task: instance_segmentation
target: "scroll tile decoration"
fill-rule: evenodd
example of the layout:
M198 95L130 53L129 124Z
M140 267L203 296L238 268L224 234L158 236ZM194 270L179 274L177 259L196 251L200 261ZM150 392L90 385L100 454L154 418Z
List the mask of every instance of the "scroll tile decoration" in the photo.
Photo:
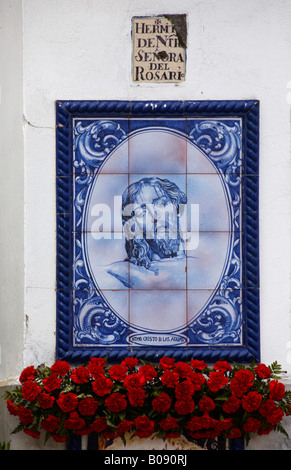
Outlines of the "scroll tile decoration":
M57 356L72 363L83 362L95 355L115 360L130 355L154 361L164 355L185 359L194 357L210 361L220 358L240 362L259 360L260 349L259 316L258 186L259 126L259 101L58 101L56 105L57 189Z

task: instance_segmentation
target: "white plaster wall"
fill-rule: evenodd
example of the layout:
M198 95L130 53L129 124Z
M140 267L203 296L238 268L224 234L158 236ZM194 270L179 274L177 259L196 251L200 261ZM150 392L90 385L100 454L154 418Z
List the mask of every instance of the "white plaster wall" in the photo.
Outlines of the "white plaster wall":
M55 127L55 99L64 99L257 99L261 100L260 211L261 301L262 360L268 362L278 360L291 374L291 365L288 359L288 343L291 339L290 286L290 107L287 101L287 84L291 79L290 61L291 39L291 1L252 0L192 1L138 1L125 0L121 3L117 0L24 0L24 88L26 196L26 302L29 324L25 352L26 362L50 361L54 358L55 294L55 150L54 145ZM162 13L187 13L188 25L187 77L185 83L177 85L163 84L133 84L131 80L131 16Z
M0 195L1 204L0 215L1 224L0 233L0 257L1 261L0 278L0 381L13 377L21 371L23 364L24 301L24 178L23 129L22 112L23 108L22 89L23 80L22 69L22 14L21 1L17 0L0 2L0 150L1 172Z
M66 99L133 99L147 100L162 99L218 100L231 99L259 99L261 103L260 166L260 242L261 276L261 322L262 362L268 363L277 360L291 377L291 322L290 273L291 269L290 218L290 105L287 100L287 85L291 78L291 2L287 0L204 0L147 0L61 0L23 0L23 106L24 122L25 250L25 309L21 312L26 319L26 333L23 353L25 365L54 362L55 356L55 266L56 250L55 209L55 99ZM173 14L186 13L188 20L187 80L180 85L160 84L132 84L131 79L131 17L137 15L153 15L163 13ZM290 447L290 440L283 442L272 434L268 441L269 448ZM14 336L10 335L11 343L5 346L5 354L14 349ZM259 439L254 446L263 445Z

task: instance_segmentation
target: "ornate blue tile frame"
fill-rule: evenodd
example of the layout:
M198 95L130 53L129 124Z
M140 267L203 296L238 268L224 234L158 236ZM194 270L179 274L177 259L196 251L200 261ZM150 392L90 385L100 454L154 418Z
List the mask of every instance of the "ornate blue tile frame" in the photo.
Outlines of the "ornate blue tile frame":
M165 355L185 360L195 357L210 362L220 359L246 363L260 360L259 299L259 230L258 226L259 124L259 102L255 100L242 101L56 101L56 110L57 269L57 358L66 360L71 363L84 363L91 357L107 357L113 362L130 355L153 361ZM105 312L100 292L90 277L90 270L83 270L86 263L83 232L79 227L85 216L85 205L95 177L100 171L101 161L132 133L153 125L159 126L159 120L174 133L183 133L185 140L211 159L216 171L222 178L227 191L231 218L231 248L228 252L225 275L212 293L212 303L208 303L200 315L183 326L166 332L167 338L174 339L173 346L162 345L158 347L144 341L129 342L127 338L145 337L146 329L132 328L125 320L114 322L114 312L107 310L102 334L112 337L115 327L120 337L118 342L102 340L100 334L88 341L80 341L81 337L89 337L75 324L77 306L86 306L87 310L101 300L101 306ZM96 161L93 152L86 161L78 159L78 143L89 131L99 140L97 124L102 122L108 126L105 136L110 138L108 147L103 149L103 158ZM120 127L120 122L131 123L131 130ZM76 287L85 282L85 288L81 288L78 296ZM161 335L150 332L159 341ZM179 338L186 338L185 342L179 342Z

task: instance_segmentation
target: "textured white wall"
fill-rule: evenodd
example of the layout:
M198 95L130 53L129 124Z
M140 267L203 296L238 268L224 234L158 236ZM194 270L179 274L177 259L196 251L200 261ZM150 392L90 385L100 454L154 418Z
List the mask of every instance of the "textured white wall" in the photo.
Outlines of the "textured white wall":
M1 172L0 197L1 203L0 256L1 260L0 281L0 381L14 376L19 373L23 365L24 302L24 172L22 118L23 103L22 96L23 77L22 72L22 19L21 0L0 2L0 150Z
M54 139L55 131L55 99L62 99L247 99L259 99L261 103L260 210L261 298L262 360L266 362L277 360L291 373L291 365L288 359L288 341L291 349L290 274L290 107L287 101L287 84L290 80L291 6L290 1L252 0L192 1L135 1L125 0L121 3L117 0L47 0L25 0L24 5L24 89L26 192L26 305L29 324L25 351L26 362L52 361L54 357L55 305L55 189L54 185L55 157ZM165 84L134 84L131 80L131 16L164 13L186 13L188 18L187 74L185 83L177 85Z
M268 363L278 360L291 377L291 319L290 274L291 270L290 217L290 105L287 101L287 85L291 78L290 56L291 44L291 3L287 0L220 0L183 0L179 2L171 0L122 0L23 0L23 78L25 221L23 226L23 213L20 213L18 248L20 260L25 256L25 309L21 303L21 292L18 296L22 318L15 318L20 332L26 316L24 364L52 363L55 358L55 265L56 251L55 210L55 100L134 99L146 100L165 99L213 100L226 99L257 99L261 100L260 169L260 240L261 286L261 327L262 361ZM153 15L162 13L175 14L186 12L188 23L187 74L183 84L134 84L131 80L131 16ZM16 191L11 171L8 180L1 191L5 201L15 204L22 201L23 173ZM20 348L14 344L16 337L10 332L10 344L2 343L2 357ZM14 297L15 289L11 285L6 294L7 305L16 302ZM1 5L11 5L19 14L19 2L2 0ZM1 278L15 266L6 259ZM16 77L16 89L21 93L21 69ZM1 256L12 241L7 235L1 250ZM21 246L21 232L25 226L25 252ZM271 438L271 446L289 446ZM14 369L18 369L17 355L13 355ZM5 311L3 296L1 302L1 317ZM11 198L3 195L9 186ZM21 135L17 147L21 155ZM23 278L18 274L20 290Z

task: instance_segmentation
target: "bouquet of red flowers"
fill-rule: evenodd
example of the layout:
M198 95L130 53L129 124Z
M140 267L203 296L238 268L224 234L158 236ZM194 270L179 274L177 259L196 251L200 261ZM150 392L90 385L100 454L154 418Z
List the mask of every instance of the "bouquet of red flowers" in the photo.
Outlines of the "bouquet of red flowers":
M162 357L157 365L128 356L118 364L110 364L103 358L91 358L87 364L73 367L65 361L58 360L50 367L42 365L36 368L32 366L26 367L19 376L20 386L4 394L10 414L18 417L19 423L13 432L23 431L34 438L39 438L41 430L45 432L45 440L50 437L59 442L64 442L73 434L81 436L95 432L110 440L120 436L124 441L124 434L130 432L134 436L145 437L156 436L164 439L186 435L194 439L218 437L228 439L243 437L247 443L252 432L262 435L274 430L287 434L281 423L284 416L291 414L291 394L280 381L281 367L275 362L269 366L262 364L241 365L219 360L210 368L204 361L193 359L188 362L178 361L169 357Z

